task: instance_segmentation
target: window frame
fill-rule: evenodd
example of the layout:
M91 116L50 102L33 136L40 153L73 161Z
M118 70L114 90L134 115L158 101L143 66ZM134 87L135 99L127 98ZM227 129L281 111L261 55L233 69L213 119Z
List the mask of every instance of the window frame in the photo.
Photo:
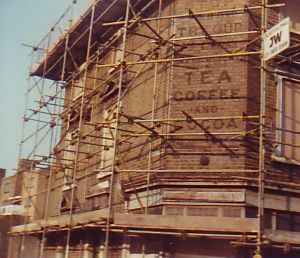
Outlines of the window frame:
M29 177L27 180L27 186L26 184L27 188L34 188L35 178L36 177Z
M283 118L284 106L284 99L283 101L284 95L284 88L283 90L284 84L284 80L289 81L290 81L299 85L300 88L300 81L298 82L292 79L282 75L276 75L277 90L276 107L276 127L275 140L276 144L273 152L272 159L279 162L296 165L300 165L300 153L299 156L299 160L288 157L284 152L284 147L283 149L284 144L282 144L284 139L284 131L283 127L284 123ZM291 148L298 148L300 147L295 147L291 146Z
M9 182L5 182L7 183L4 183L3 189L3 193L10 193L11 191L11 183Z
M28 197L24 198L24 208L29 208L33 206L32 204L32 200L31 196L26 196Z

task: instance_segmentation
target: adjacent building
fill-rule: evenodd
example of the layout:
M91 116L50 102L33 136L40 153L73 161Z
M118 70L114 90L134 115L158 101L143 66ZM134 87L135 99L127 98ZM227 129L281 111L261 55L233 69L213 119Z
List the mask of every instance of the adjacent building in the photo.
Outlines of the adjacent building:
M46 188L46 180L45 176L48 175L42 171L34 170L32 166L34 164L29 160L20 160L17 171L14 175L6 177L5 176L0 179L0 190L1 188L0 197L0 258L7 258L9 253L13 248L14 242L9 242L10 238L9 233L12 227L21 224L25 224L37 219L41 219L44 215L44 195L40 193Z

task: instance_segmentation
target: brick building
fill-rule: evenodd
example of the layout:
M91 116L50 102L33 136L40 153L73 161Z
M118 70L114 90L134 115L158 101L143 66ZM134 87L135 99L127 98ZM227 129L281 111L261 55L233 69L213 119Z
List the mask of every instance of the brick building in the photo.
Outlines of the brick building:
M4 177L5 177L6 170L2 168L0 168L0 179Z
M14 205L13 204L13 199L18 196L21 197L21 183L23 179L23 174L17 174L10 176L1 178L1 185L0 190L1 188L0 196L0 200L1 214L6 214L5 207L10 208L6 206Z
M2 177L0 180L0 258L7 258L9 251L9 232L13 226L25 224L37 219L41 219L44 215L44 202L43 195L37 194L45 189L46 180L45 175L38 171L33 169L31 161L24 159L20 161L17 172L13 175L8 177Z
M202 258L299 257L300 239L300 179L299 174L300 148L298 103L299 93L299 17L295 11L298 1L216 0L149 0L124 0L104 1L94 1L77 20L70 16L76 3L69 8L33 52L38 61L31 71L31 77L37 77L28 91L38 88L43 94L39 101L33 102L23 122L37 123L34 145L30 158L35 161L30 170L39 170L47 180L44 189L36 195L44 199L43 216L11 229L11 238L16 248L10 252L9 258L26 257L82 257L86 258L143 257ZM262 39L266 31L285 17L291 17L290 46L284 51L267 61L263 59ZM22 144L30 144L31 137L25 137ZM69 20L69 27L62 27L65 20ZM57 39L56 32L63 32Z
M7 258L9 242L9 232L12 226L18 225L18 224L22 223L22 219L23 211L21 204L20 206L20 201L21 193L19 189L21 189L20 180L16 177L20 178L21 175L16 175L5 177L5 171L3 168L2 172L2 176L0 180L0 258Z

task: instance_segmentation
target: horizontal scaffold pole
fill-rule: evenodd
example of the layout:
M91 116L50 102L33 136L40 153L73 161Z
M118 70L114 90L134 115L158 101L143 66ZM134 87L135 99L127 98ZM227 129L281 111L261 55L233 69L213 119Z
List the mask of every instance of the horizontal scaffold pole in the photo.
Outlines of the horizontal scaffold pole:
M165 63L173 62L188 61L192 60L211 59L225 57L231 58L232 57L237 57L248 56L259 55L262 53L259 51L255 51L253 52L231 53L225 54L210 55L204 56L185 57L177 58L156 59L140 61L132 62L124 62L123 65L131 65L129 66L146 64ZM98 63L97 68L116 67L117 67L123 64L118 64L114 63L116 64L99 64Z
M163 16L159 17L155 17L140 19L132 19L127 23L133 23L141 21L141 22L154 21L161 20L174 19L191 18L194 16L201 16L227 14L227 15L231 14L235 14L247 12L253 10L259 10L263 7L261 6L243 6L245 7L228 9L218 10L207 11L201 12L197 12L193 14L193 16L190 15L190 13L175 15ZM116 22L100 23L103 26L125 25L125 21L114 21ZM270 5L266 5L265 7L268 8L276 8L283 7L286 5L284 4L274 4Z

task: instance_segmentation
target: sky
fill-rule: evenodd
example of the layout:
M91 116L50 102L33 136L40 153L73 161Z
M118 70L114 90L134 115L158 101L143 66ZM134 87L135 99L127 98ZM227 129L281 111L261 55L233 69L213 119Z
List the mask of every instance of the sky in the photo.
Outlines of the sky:
M50 26L60 17L72 2L72 0L0 0L0 95L0 168L6 169L7 175L12 175L17 167L19 154L19 144L21 136L22 118L24 113L25 99L25 94L27 87L28 69L30 62L30 53L32 49L21 45L24 44L33 45L44 37L49 30Z

